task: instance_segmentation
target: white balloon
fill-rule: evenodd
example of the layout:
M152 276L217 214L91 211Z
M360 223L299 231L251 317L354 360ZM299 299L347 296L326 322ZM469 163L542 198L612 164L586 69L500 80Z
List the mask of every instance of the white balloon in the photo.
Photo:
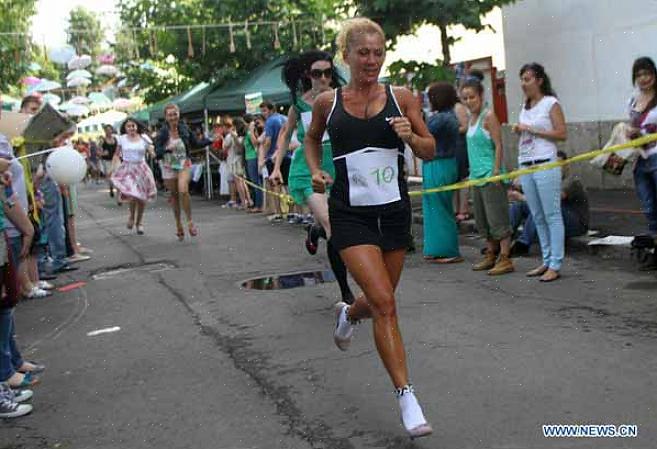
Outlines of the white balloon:
M70 147L62 147L52 152L46 161L46 168L48 173L58 184L67 185L80 183L86 174L87 169L87 165L83 156L76 150Z

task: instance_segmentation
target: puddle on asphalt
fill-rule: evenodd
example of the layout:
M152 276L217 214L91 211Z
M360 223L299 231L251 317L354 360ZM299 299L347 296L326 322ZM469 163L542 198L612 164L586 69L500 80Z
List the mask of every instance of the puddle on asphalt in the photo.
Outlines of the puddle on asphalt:
M136 266L126 266L104 269L90 276L94 280L100 280L118 277L127 273L138 272L142 272L155 273L169 270L177 268L174 264L167 262L154 262Z
M288 289L302 287L312 286L324 283L335 281L335 276L331 270L319 271L297 273L271 276L246 280L241 284L242 288L258 290L271 290Z

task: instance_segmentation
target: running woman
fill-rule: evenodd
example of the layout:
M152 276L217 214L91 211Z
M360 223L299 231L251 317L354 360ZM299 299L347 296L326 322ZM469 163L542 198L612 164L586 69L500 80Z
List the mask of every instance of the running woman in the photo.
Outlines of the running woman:
M189 191L189 185L191 177L191 162L190 153L192 149L200 148L210 145L212 141L205 139L197 139L195 135L185 124L180 121L180 112L178 106L174 104L167 104L164 109L165 123L155 139L155 146L158 159L162 159L162 176L167 189L170 193L170 201L174 214L178 240L183 241L185 235L181 219L181 203L187 219L189 233L192 238L198 235L198 230L192 221L191 202Z
M281 165L287 152L291 136L296 126L298 140L302 142L312 117L312 107L316 99L320 94L340 85L341 81L334 67L331 54L322 51L312 50L290 59L285 64L283 70L283 78L289 88L293 101L293 107L289 109L288 119L279 136L278 148L271 180L278 185L283 185L283 176L281 172ZM313 192L311 172L307 164L303 146L294 151L289 173L288 185L290 194L297 205L307 205L313 213L317 224L308 226L307 231L306 248L311 255L317 253L317 243L320 236L327 239L327 251L330 264L340 288L343 302L349 304L353 303L354 298L347 281L347 270L339 254L330 241L331 233L327 198L326 194ZM334 176L333 156L328 133L322 136L322 169L332 177Z
M423 121L420 105L408 89L379 84L378 80L385 57L385 36L380 26L367 18L355 18L345 22L337 38L338 47L344 60L350 68L351 79L347 85L322 94L315 100L311 125L306 133L304 142L307 161L311 170L314 191L323 193L328 183L332 183L329 201L329 213L333 244L339 252L349 271L364 293L351 305L341 302L336 305L337 323L334 333L334 341L341 350L346 350L352 340L355 324L365 318L373 318L374 339L379 354L396 390L403 425L411 438L429 435L433 430L425 418L408 378L405 352L396 314L395 292L401 273L410 236L410 201L403 171L405 143L409 145L417 156L423 159L432 159L435 154L435 141ZM325 130L329 133L334 156L335 179L321 169L322 141Z
M142 221L146 203L155 199L157 191L153 174L145 159L146 152L154 158L154 150L151 140L146 134L146 128L134 118L127 118L121 126L117 149L114 155L117 164L119 159L123 160L110 179L118 191L122 200L129 202L129 218L126 226L131 231L135 226L137 234L144 235L144 230Z
M118 143L112 125L107 124L103 126L104 134L100 140L100 145L102 149L101 156L101 165L103 173L108 181L109 185L109 191L110 197L114 197L114 187L111 181L112 164ZM119 206L122 203L118 202Z

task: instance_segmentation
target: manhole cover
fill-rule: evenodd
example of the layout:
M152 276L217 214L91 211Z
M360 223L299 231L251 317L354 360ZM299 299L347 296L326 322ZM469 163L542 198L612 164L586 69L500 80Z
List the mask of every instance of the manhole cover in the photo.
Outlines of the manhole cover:
M126 265L104 269L90 276L94 280L100 280L114 278L128 273L141 272L155 273L177 268L174 264L167 262L153 262L140 265Z
M328 282L335 282L335 277L333 272L329 270L319 271L297 273L271 276L246 280L240 285L244 288L258 290L269 290L288 289L300 287L312 286Z

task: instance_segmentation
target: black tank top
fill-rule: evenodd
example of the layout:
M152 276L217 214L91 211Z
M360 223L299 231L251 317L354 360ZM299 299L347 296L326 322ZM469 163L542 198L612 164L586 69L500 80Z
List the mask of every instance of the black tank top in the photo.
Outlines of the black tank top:
M386 85L386 103L382 111L373 117L366 119L356 117L348 113L344 108L341 88L336 89L333 107L327 121L327 128L332 146L335 169L335 177L330 196L331 202L334 206L354 208L361 210L375 210L405 207L409 201L407 186L404 176L404 142L397 136L388 120L389 118L403 116L390 85Z
M105 137L103 137L101 147L102 145L103 152L107 151L109 155L102 155L102 159L105 160L112 160L113 157L117 147L118 141L117 143L116 137L113 144L106 141Z

